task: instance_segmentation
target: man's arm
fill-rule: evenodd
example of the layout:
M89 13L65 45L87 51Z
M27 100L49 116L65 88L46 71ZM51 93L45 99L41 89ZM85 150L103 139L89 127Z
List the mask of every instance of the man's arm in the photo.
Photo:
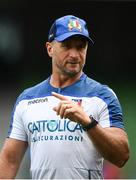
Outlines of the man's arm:
M104 128L97 124L97 126L96 126L91 129L87 131L88 135L102 156L107 160L119 167L121 167L125 164L129 157L129 148L128 139L127 135L125 131L119 128L112 127L108 128ZM52 95L61 100L57 107L54 107L54 112L55 110L58 116L59 114L61 118L68 118L72 121L79 123L84 126L85 126L90 123L90 119L88 115L82 110L84 109L66 97L54 92L53 91Z
M106 160L107 160L115 165L119 167L123 167L125 163L126 163L129 158L129 145L127 135L125 131L119 128L114 127L106 128L102 128L99 124L93 128L89 130L88 129L88 134L94 144L98 150Z
M0 153L0 179L10 179L15 178L16 175L20 165L22 159L26 150L27 146L27 142L22 141L13 139L11 138L7 138L3 147Z

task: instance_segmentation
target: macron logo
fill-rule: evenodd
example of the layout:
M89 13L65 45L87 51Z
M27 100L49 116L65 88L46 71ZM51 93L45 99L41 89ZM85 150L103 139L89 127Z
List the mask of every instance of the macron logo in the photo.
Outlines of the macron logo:
M31 105L37 103L41 103L48 102L48 98L44 98L40 99L33 99L35 100L28 101L28 105Z

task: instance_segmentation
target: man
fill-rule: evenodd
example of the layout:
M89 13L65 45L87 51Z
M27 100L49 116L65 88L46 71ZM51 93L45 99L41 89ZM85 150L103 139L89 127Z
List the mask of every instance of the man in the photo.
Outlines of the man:
M72 15L67 15L56 20L50 29L48 42L46 44L47 51L52 60L52 73L50 77L41 83L24 91L18 98L14 108L10 128L9 135L0 154L0 178L15 178L19 166L28 145L30 147L31 163L30 171L32 179L68 179L98 179L103 178L102 170L103 166L103 158L104 158L115 165L121 167L125 164L129 157L129 150L127 134L124 129L120 104L114 92L107 86L101 84L93 80L83 73L83 68L85 64L88 44L93 44L93 40L89 36L85 21Z

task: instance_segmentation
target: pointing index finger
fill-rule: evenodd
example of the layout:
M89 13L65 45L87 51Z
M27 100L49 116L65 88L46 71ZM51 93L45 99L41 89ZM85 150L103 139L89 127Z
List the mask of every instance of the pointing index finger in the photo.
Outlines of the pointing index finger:
M62 95L55 92L52 92L52 95L57 98L61 100L70 100L68 98Z

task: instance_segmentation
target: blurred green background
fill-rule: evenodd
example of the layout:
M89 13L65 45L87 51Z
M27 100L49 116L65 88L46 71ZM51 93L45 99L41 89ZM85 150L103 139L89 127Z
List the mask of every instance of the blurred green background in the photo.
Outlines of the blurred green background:
M136 165L136 145L135 141L136 131L136 125L135 121L136 113L136 72L134 63L136 59L135 51L136 43L136 27L135 23L136 15L136 1L106 1L76 0L38 1L12 0L0 0L0 149L1 149L7 134L11 114L14 103L17 97L23 90L40 82L47 78L51 72L51 61L47 55L45 47L45 43L47 40L49 29L55 18L68 14L73 14L86 20L90 31L90 33L95 42L94 47L89 47L86 64L84 71L92 78L104 84L108 84L116 93L121 103L124 115L124 121L130 144L130 158L126 165L121 170L105 162L105 177L109 178L132 179L136 179L136 173L135 169ZM22 179L29 178L29 149L26 153L17 176L17 178Z

